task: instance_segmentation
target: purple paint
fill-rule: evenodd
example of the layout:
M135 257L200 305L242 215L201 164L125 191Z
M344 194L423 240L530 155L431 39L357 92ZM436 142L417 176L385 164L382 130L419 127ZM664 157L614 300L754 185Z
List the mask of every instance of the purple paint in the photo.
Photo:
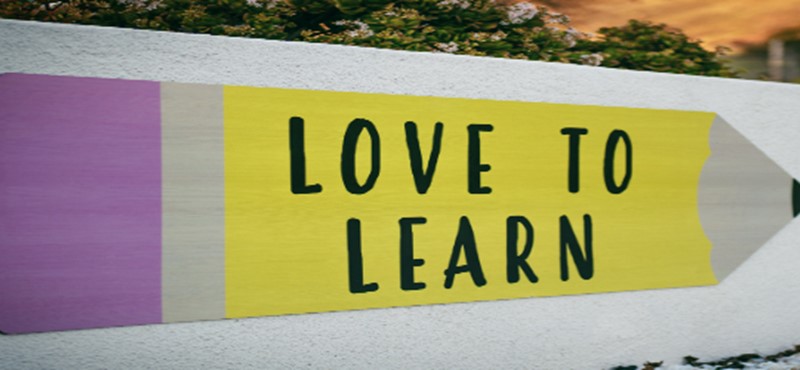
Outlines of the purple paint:
M161 322L161 161L159 84L155 82L13 74L0 75L0 332L18 333L139 324Z

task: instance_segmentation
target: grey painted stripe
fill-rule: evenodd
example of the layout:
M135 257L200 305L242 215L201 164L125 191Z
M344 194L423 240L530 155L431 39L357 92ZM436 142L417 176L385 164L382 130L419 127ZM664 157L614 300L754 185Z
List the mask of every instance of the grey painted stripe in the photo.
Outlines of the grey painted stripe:
M704 231L713 244L711 255L713 269L718 282L724 279L793 218L791 196L792 178L774 162L720 117L717 116L711 127L710 142L711 153L701 174L698 195L699 214Z
M163 216L162 305L164 322L170 322L225 318L224 246L224 168L223 135L223 99L222 86L168 83L161 83L162 116Z

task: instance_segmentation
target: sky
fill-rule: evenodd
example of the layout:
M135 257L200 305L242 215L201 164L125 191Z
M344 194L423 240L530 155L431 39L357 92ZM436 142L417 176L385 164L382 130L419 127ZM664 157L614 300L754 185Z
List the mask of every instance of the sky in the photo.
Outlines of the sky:
M682 30L692 38L702 40L705 47L711 50L717 46L726 46L740 52L747 44L758 44L766 42L770 35L787 28L800 26L800 0L613 0L550 0L543 3L554 10L565 13L572 18L572 27L585 32L593 32L604 26L617 26L626 23L628 19L640 19L664 23Z

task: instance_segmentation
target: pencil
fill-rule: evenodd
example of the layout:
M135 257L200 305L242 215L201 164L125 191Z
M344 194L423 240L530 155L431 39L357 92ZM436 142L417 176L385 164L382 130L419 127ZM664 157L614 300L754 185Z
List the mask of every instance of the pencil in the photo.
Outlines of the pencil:
M718 114L711 112L214 85L23 74L0 74L0 227L0 332L18 333L418 305L714 285L729 276L800 211L797 182Z

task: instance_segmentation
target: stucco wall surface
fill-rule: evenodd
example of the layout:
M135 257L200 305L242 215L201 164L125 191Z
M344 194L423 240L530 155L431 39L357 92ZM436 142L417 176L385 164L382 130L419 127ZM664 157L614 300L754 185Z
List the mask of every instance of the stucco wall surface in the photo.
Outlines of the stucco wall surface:
M707 287L443 305L77 331L0 337L0 368L62 368L89 369L112 368L354 368L468 368L597 369L658 359L677 364L685 354L710 359L749 351L774 352L800 342L800 224L795 219L719 285ZM717 112L792 175L800 178L800 86L796 85L672 75L546 63L368 49L361 48L0 20L0 73L11 72L350 91L708 111Z

